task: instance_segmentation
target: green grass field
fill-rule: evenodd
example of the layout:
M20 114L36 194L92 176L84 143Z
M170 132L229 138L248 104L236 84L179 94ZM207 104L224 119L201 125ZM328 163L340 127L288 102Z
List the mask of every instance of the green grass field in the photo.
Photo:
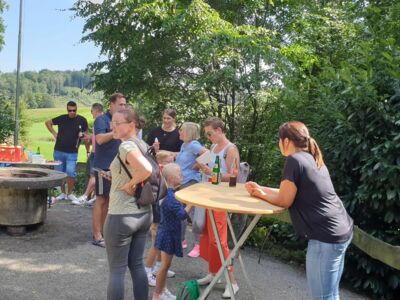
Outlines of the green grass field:
M55 141L53 137L47 129L44 123L47 120L63 114L67 113L65 108L48 108L44 109L30 109L25 112L28 122L27 135L22 145L35 153L40 146L40 152L45 156L46 160L53 160L53 152ZM78 113L87 119L90 127L92 126L93 122L89 107L78 107ZM86 162L86 150L83 144L81 145L79 151L78 162ZM57 126L55 126L55 130L57 131Z

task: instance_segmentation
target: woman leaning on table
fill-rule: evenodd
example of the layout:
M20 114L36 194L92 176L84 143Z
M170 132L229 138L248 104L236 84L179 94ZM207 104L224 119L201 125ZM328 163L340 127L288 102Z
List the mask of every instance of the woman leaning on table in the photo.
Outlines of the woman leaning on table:
M301 122L294 121L282 124L279 130L279 145L281 153L286 159L282 178L279 189L261 186L253 182L246 183L246 189L252 195L275 205L288 208L295 231L302 238L308 240L306 260L306 269L308 284L313 299L339 299L339 283L343 271L345 252L352 239L353 227L353 221L346 211L342 202L335 192L328 170L323 161L322 154L316 142L309 134L307 127Z
M141 300L148 299L148 281L143 262L143 255L148 231L152 222L151 206L137 206L134 194L136 185L150 176L152 171L151 165L141 152L146 151L148 146L145 142L137 138L137 133L140 128L138 114L129 107L118 111L112 115L112 125L113 137L122 141L119 147L119 155L131 174L132 178L128 176L119 159L115 157L110 166L112 180L108 213L104 227L106 249L109 266L109 278L107 292L107 299L124 299L124 281L126 269L128 267L132 278L134 299Z

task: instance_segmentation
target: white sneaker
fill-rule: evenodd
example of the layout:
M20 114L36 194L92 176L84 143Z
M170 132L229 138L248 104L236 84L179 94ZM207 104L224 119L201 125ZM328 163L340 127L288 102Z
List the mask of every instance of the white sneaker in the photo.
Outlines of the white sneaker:
M156 276L154 276L151 272L147 272L148 284L149 286L154 287L156 286Z
M94 206L96 199L96 197L95 197L91 199L86 201L84 204L85 208L86 207L92 208Z
M152 272L154 276L155 275L156 276L159 270L160 266L159 264L156 264L153 268ZM171 278L175 276L177 274L174 271L170 270L168 270L167 274L167 278Z
M72 200L72 204L77 205L84 205L87 201L87 196L85 195L83 195L81 196L75 200ZM74 197L76 198L75 195Z
M66 200L66 195L63 193L62 193L55 198L56 200L57 201Z
M224 293L222 294L222 298L226 299L230 299L231 297L229 289L229 287L230 286L226 285ZM236 284L232 284L232 288L234 293L234 295L236 295L239 289L239 287L237 283Z
M69 200L73 202L74 203L80 203L77 197L73 194L69 194L67 197L67 200Z
M211 282L214 278L214 276L210 273L209 273L204 277L202 278L197 280L198 284L202 286L211 283ZM223 283L222 282L222 281L220 277L217 282L217 284Z
M176 300L176 295L174 295L166 288L165 288L162 295L166 298L162 298L165 299L172 300Z

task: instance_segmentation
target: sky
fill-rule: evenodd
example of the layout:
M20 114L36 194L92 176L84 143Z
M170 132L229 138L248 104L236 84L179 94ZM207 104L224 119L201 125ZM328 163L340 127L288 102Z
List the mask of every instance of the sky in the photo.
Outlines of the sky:
M42 69L57 70L80 70L85 68L88 63L98 61L100 49L95 47L93 43L81 43L80 40L83 35L82 31L84 24L84 19L72 18L72 12L63 10L71 7L75 1L73 0L24 0L22 31L21 71L38 71ZM1 16L6 26L4 36L5 40L5 44L0 52L0 72L14 72L17 68L18 31L19 15L19 0L4 0L8 4L8 8Z

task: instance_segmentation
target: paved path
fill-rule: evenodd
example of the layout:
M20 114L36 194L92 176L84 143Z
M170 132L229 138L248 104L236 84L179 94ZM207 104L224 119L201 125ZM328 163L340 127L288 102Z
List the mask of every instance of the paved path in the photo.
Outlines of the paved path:
M6 234L4 228L0 228L0 300L7 300L48 300L64 299L69 300L93 299L98 300L105 299L107 276L107 263L105 250L91 245L91 210L87 208L76 207L64 202L56 204L49 209L46 223L35 230L22 237L11 237ZM242 252L249 275L259 300L292 299L309 299L304 271L296 267L282 263L263 254L261 264L257 263L258 257L256 251L247 248ZM174 258L172 269L177 273L176 277L168 280L169 289L175 294L179 283L185 280L202 277L207 269L206 265L201 259L185 258ZM236 272L240 287L237 299L251 299L239 266ZM351 292L341 289L341 299L368 299ZM219 285L207 299L220 299L225 285ZM127 273L125 289L125 299L132 299L132 288ZM192 235L188 231L188 239Z

